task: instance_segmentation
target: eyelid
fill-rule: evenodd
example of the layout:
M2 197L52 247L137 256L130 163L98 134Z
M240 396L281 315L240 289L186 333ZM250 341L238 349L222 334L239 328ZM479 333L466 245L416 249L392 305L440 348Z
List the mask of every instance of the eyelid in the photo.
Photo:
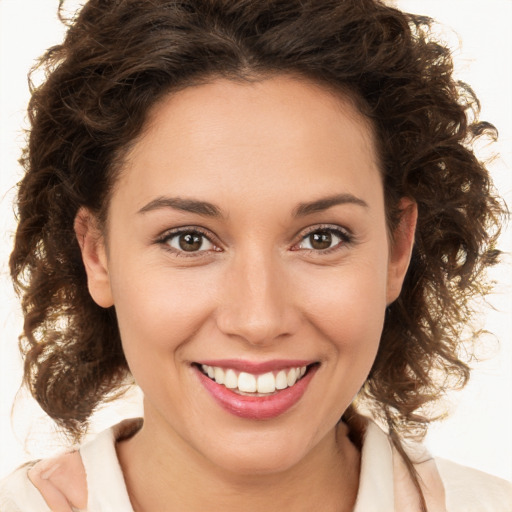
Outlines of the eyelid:
M296 251L300 250L315 253L319 255L324 255L355 242L356 238L352 231L345 227L334 224L318 224L306 228L302 230L294 237L299 239L293 245L291 249ZM206 238L214 247L213 251L218 252L223 252L216 236L208 230L199 226L191 225L187 225L169 229L165 231L155 239L155 243L165 245L168 250L176 255L188 257L196 257L203 256L212 251L212 249L187 252L178 250L170 246L167 242L172 238L181 234L188 233L197 233ZM319 231L329 231L342 239L342 243L337 244L333 247L322 250L310 249L300 249L296 247L306 238L313 233Z
M202 256L212 251L212 249L187 252L175 249L168 244L168 241L174 237L188 233L196 233L206 238L214 247L213 251L217 252L221 251L220 245L217 241L217 237L208 230L199 226L191 225L193 226L182 226L169 229L165 231L155 239L155 243L163 245L171 252L176 255L188 257L197 257Z
M343 242L341 247L355 243L356 239L352 231L342 226L330 224L319 224L317 225L311 226L303 230L297 235L298 241L292 245L292 250L297 250L308 251L319 255L326 254L341 248L339 244L323 250L307 249L298 249L297 246L305 239L312 234L319 231L328 231L338 236Z

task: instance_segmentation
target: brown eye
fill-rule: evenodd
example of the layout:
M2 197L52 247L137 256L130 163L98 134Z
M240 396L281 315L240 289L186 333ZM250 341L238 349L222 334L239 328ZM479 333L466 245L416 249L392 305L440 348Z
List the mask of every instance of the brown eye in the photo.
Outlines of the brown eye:
M321 228L306 234L296 248L299 249L313 251L325 251L329 249L333 249L351 242L351 236L342 229L330 228Z
M196 251L200 249L202 245L202 236L195 234L189 233L187 234L183 234L178 237L179 243L180 248L185 251L191 252L192 251Z
M333 237L331 233L327 231L320 231L310 234L308 237L312 248L318 250L322 250L327 249L331 247Z
M171 248L179 252L200 252L210 250L214 247L211 241L206 236L199 232L191 231L186 231L188 232L175 233L168 238L166 242Z

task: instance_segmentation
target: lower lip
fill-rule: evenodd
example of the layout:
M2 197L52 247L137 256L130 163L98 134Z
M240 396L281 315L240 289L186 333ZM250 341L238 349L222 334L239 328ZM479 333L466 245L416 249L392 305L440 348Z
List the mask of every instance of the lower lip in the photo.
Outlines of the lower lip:
M206 389L221 407L232 414L241 418L257 420L265 420L275 418L284 413L297 403L304 394L317 368L316 364L294 385L271 395L263 396L251 396L238 394L222 385L219 384L205 375L197 368L194 368L201 382Z

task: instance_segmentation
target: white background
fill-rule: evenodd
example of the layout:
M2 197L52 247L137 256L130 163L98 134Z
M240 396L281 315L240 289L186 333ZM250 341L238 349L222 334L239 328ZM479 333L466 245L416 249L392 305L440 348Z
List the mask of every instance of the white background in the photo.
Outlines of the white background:
M17 337L21 329L21 321L16 300L8 276L7 262L15 223L12 205L15 185L21 175L17 160L23 139L22 126L26 126L24 109L28 100L26 73L36 58L43 50L61 39L64 29L55 17L58 0L0 0L0 478L26 459L50 455L63 440L55 433L51 423L31 400L21 393L13 412L11 408L21 380L21 363L17 350ZM470 384L463 392L449 396L451 415L449 419L432 427L427 442L434 453L512 480L512 269L508 258L493 275L499 284L491 300L497 311L485 310L485 327L495 334L497 338L488 338L482 351L487 360L478 365ZM500 130L500 142L484 150L483 154L500 153L491 168L496 186L512 206L512 41L510 25L512 18L512 0L396 0L396 4L404 10L433 16L455 32L445 28L444 33L454 51L458 77L472 84L482 102L482 118L493 122ZM97 431L125 416L140 414L139 393L135 392L120 404L111 405L96 416L92 431ZM512 246L510 228L502 239L501 248L511 252Z

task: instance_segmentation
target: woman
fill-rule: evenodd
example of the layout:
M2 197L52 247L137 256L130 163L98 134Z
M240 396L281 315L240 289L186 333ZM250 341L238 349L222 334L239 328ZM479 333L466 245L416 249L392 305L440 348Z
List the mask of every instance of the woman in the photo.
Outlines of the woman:
M429 408L447 388L464 385L470 371L458 355L471 315L470 300L486 292L485 269L498 259L495 244L503 211L486 170L469 149L473 138L494 128L475 119L477 101L471 91L452 81L449 51L428 37L428 22L373 1L117 0L90 0L70 27L65 43L48 51L42 62L48 72L45 83L34 91L29 110L32 125L18 197L19 222L10 273L23 296L25 381L44 410L78 441L93 410L135 380L144 393L144 420L122 422L76 452L20 468L1 487L2 510L205 510L312 510L368 512L372 510L510 510L512 492L508 483L453 464L435 461L418 445L409 446L405 439L426 432Z

